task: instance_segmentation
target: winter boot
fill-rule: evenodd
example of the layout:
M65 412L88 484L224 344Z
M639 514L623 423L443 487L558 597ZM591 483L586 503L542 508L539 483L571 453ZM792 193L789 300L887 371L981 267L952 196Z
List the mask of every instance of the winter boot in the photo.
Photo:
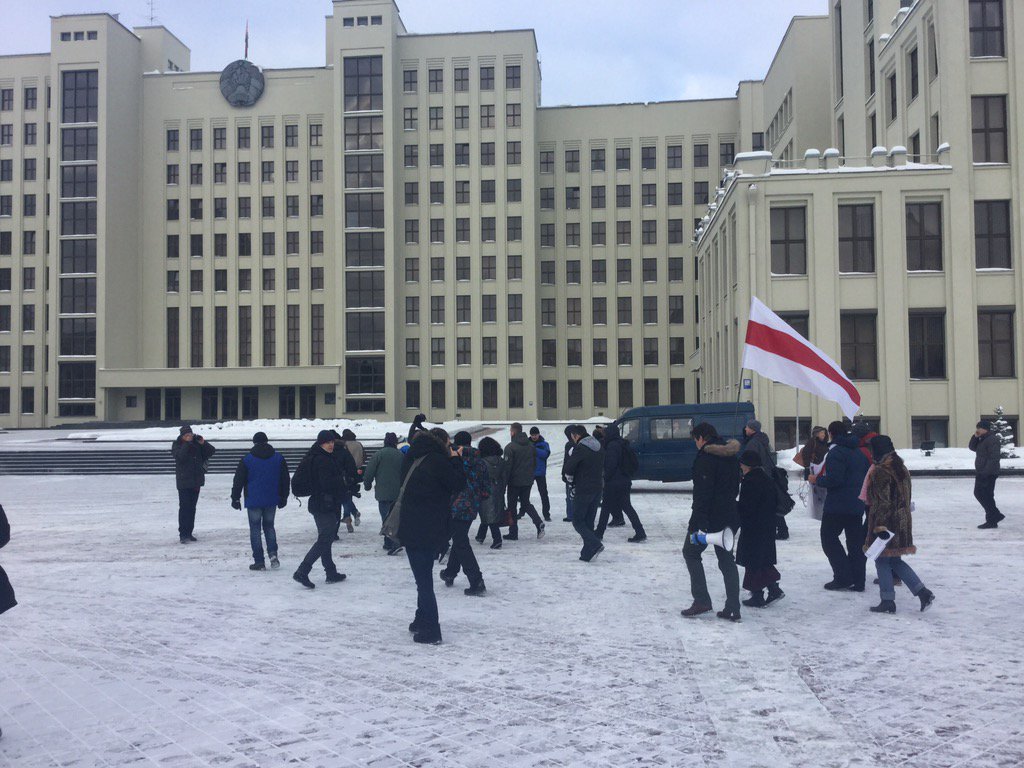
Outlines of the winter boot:
M546 526L542 523L537 527L537 538L540 539L544 537L545 533Z
M447 587L452 587L456 576L450 574L443 570L438 573L440 577L444 582Z
M468 588L464 590L464 594L468 596L481 596L485 594L486 590L483 578L481 578L477 583L473 584Z
M270 556L270 564L271 568L275 570L280 568L280 562L276 554Z
M765 602L766 606L785 597L785 593L783 591L778 585L778 583L773 583L768 586L768 593Z
M646 541L647 537L644 532L639 532L634 535L626 540L630 543L638 543Z
M249 568L250 571L265 571L266 567L264 563L260 562L257 562L250 565Z
M718 618L731 621L737 623L741 621L741 616L739 610L723 610L716 613Z
M314 589L315 585L309 578L308 574L305 574L297 570L293 575L293 579L300 584L309 589Z
M346 580L346 574L335 572L336 573L327 574L325 581L325 583L330 584L338 583L342 582Z
M420 625L418 619L414 619L414 621L410 623L408 627L408 631L414 634L420 632Z
M870 607L869 610L876 613L887 613L894 614L896 611L896 603L892 600L883 600L876 606Z
M751 607L757 607L762 608L767 605L762 589L756 592L752 592L750 598L742 600L742 604Z
M842 591L847 590L853 585L850 583L843 583L835 579L824 585L824 589L830 591Z
M920 610L923 612L931 606L935 598L934 594L928 589L923 587L916 596L919 598L921 606Z
M415 643L422 644L427 644L438 645L442 643L442 636L439 628L431 630L423 629L414 634L413 639Z
M501 549L502 547L502 541L498 540L499 541L494 541L490 547L490 549L494 550Z
M713 607L709 604L694 602L690 607L681 611L681 615L688 618L692 618L712 611Z

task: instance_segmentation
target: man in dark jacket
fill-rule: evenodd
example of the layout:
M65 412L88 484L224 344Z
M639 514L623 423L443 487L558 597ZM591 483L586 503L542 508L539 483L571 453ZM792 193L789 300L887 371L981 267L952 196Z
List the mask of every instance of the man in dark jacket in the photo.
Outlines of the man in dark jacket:
M483 505L489 501L491 492L491 483L488 466L471 444L472 438L468 431L460 431L454 435L453 443L461 458L467 485L452 498L450 526L451 547L447 565L439 574L448 587L452 586L460 571L464 572L470 583L464 594L472 596L483 596L487 591L481 571L469 540L469 533L475 519L484 512Z
M201 488L205 483L206 464L215 452L215 448L200 435L194 435L191 426L186 424L179 429L179 436L172 444L171 451L175 464L176 485L179 498L179 537L181 543L195 542L194 531L196 508Z
M604 550L604 546L593 530L604 482L604 463L601 443L595 438L588 435L586 428L581 425L572 425L569 429L569 437L573 443L573 447L563 467L563 475L571 487L573 499L573 526L584 541L579 560L590 562Z
M442 641L432 575L433 564L448 540L452 497L466 487L466 478L460 453L450 443L448 435L443 429L435 428L429 432L416 435L403 461L401 479L407 483L400 499L399 541L404 545L417 588L417 607L414 621L408 626L416 643L438 644Z
M517 422L510 426L511 441L505 447L503 456L509 463L508 505L511 522L506 540L518 540L518 527L516 509L517 503L525 513L529 515L537 529L537 538L543 537L545 532L544 523L530 501L530 491L533 484L536 465L536 448L523 431L522 425Z
M698 532L712 533L730 529L734 532L739 526L736 497L738 492L741 474L738 459L740 445L738 441L721 439L713 425L706 421L695 425L690 434L699 449L693 465L693 491L692 512L687 531L688 537L683 549L683 556L689 573L693 604L681 612L684 617L695 617L713 610L702 562L702 554L708 545L695 539ZM717 613L718 618L740 621L739 578L733 552L715 545L715 552L724 580L726 592L726 602L724 610Z
M859 449L857 438L849 433L844 422L834 421L828 427L831 443L821 474L809 476L809 482L827 489L820 531L822 549L829 561L833 572L833 580L823 586L827 590L834 591L845 590L864 592L866 559L862 547L866 537L864 518L865 504L859 497L870 464ZM838 538L841 533L845 535L846 551Z
M550 446L541 434L539 428L535 426L530 429L530 441L534 444L536 451L536 465L534 475L534 481L537 487L542 503L542 513L544 521L550 521L550 504L546 480L547 461L551 454Z
M631 478L626 474L624 462L628 448L616 425L607 425L604 429L602 442L603 454L604 487L599 520L595 533L602 541L610 516L613 521L617 519L621 520L624 514L629 519L635 534L627 540L633 543L644 542L647 537L643 526L630 500L631 488Z
M266 537L267 552L272 569L280 568L275 527L276 510L286 506L290 488L290 480L287 462L269 443L267 435L261 431L253 436L253 449L239 461L234 476L231 497L231 506L237 510L241 509L241 499L244 488L245 505L248 516L251 544L254 562L249 568L254 571L266 570L261 533Z
M317 538L294 574L293 579L310 590L315 587L309 576L313 565L319 558L326 572L326 584L336 583L346 580L346 575L338 572L332 557L331 548L337 534L343 497L347 490L347 483L341 469L342 464L334 457L337 434L329 430L321 430L318 435L316 445L310 449L310 476L312 491L308 503L308 510L313 516L317 531ZM351 456L342 448L341 453Z
M426 419L426 415L421 413L415 416L413 422L410 427L407 438L407 442L411 444L413 440L419 433L428 431L426 427L423 426Z
M358 511L354 507L352 500L352 493L358 489L358 479L359 469L352 452L347 447L346 438L334 430L330 430L335 441L335 449L331 456L338 463L344 480L344 489L341 499L341 516L339 520L339 527L342 520L346 523L347 531L353 534L353 509L355 513L355 517L358 518Z
M750 450L755 451L761 461L760 466L766 475L775 482L776 465L771 444L767 434L763 432L761 422L755 419L750 419L744 429L744 438L741 443L741 453ZM782 540L789 538L789 530L784 514L777 514L776 527L776 538Z
M994 499L994 488L1000 472L1001 445L998 435L993 431L991 422L982 420L978 422L975 434L970 439L969 448L976 453L975 463L976 477L974 495L985 511L985 522L979 525L978 529L995 529L1005 516L999 510Z
M574 499L572 486L566 476L564 468L575 444L571 436L571 432L574 425L568 425L564 431L567 441L564 447L563 458L563 468L561 474L562 480L565 485L566 495L566 515L562 522L573 522L573 503Z

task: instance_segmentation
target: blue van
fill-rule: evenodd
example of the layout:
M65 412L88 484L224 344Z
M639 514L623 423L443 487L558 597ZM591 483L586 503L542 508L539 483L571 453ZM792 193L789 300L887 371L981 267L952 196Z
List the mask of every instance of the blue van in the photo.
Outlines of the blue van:
M711 422L722 437L743 440L743 430L747 422L755 417L753 404L749 402L728 403L687 404L632 408L626 411L614 422L623 437L628 440L638 455L639 469L634 479L652 480L665 482L688 481L692 479L692 466L698 450L689 432L698 423Z

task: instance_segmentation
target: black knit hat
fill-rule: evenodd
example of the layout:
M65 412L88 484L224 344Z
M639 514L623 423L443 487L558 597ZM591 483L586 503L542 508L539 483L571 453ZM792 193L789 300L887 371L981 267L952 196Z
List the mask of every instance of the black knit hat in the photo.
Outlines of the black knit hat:
M263 444L268 443L268 436L263 431L258 431L253 435L252 442L255 444Z
M318 432L316 443L319 445L332 442L336 439L336 433L332 430L325 430Z
M987 431L992 431L992 423L987 420L982 420L977 423L976 428L979 429L983 429Z
M467 431L458 431L451 440L456 446L470 446L472 442L472 435Z
M179 436L186 434L191 434L193 431L190 425L185 424L180 427L179 432Z

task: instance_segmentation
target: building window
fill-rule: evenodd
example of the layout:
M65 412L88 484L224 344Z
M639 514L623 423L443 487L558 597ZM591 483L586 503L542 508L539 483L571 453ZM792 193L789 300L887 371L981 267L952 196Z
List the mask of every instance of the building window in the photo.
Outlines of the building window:
M582 302L580 298L568 298L566 301L566 317L567 325L572 326L578 326L582 325Z
M652 207L657 205L657 184L643 184L641 187L641 195L642 205L646 207Z
M632 297L617 297L617 323L620 325L628 325L632 323Z
M1007 199L994 201L976 201L974 205L975 234L976 269L1011 269L1011 246L1010 203Z
M517 103L511 103L506 105L506 127L520 127L522 117L521 108L521 104Z
M631 149L628 147L620 147L616 149L616 170L621 171L626 170L630 170L631 166Z
M509 391L509 408L522 408L524 404L524 383L522 379L511 379L509 382L508 393Z
M494 91L494 66L482 66L480 69L480 90L485 91Z
M631 188L629 184L621 184L616 186L616 206L619 208L627 208L631 207Z
M943 267L942 220L942 210L941 203L908 203L906 207L907 247L907 267L909 271L941 271Z
M644 220L642 223L642 244L647 245L652 245L657 244L657 220Z
M907 65L908 69L909 101L912 102L919 94L919 59L918 48L915 48L909 52Z
M571 210L577 210L580 206L580 187L565 187L565 201L566 209Z
M895 72L888 76L887 83L888 119L890 123L896 119L898 115L897 86L897 77Z
M98 118L98 70L93 70L62 71L62 115L61 122L66 123L77 123L96 122Z
M946 379L945 348L945 315L941 312L912 312L909 317L909 337L910 375L912 379Z
M454 88L455 92L468 92L469 88L469 67L459 67L454 69Z
M693 151L693 164L695 168L705 168L709 166L709 159L708 144L703 143L701 144L694 144Z
M368 56L364 57L347 57L344 61L344 108L346 112L383 109L383 62L381 56Z
M580 151L577 149L565 150L565 169L566 173L578 173L580 169Z
M604 171L606 163L605 158L606 154L604 148L593 148L591 151L591 171Z
M506 65L506 89L510 90L521 89L521 65Z
M971 98L973 158L974 163L1008 163L1007 137L1006 96L1001 95L993 96L975 96Z
M491 104L489 105L481 105L480 110L480 125L481 129L495 128L495 106Z
M618 221L616 224L616 241L618 245L627 245L631 244L631 221Z
M553 380L543 380L542 385L541 406L544 408L553 409L557 408L557 381Z
M276 365L276 327L275 306L263 306L262 328L263 366L272 366Z
M969 0L970 53L971 57L1005 57L1004 36L1004 15L1003 0Z
M694 182L694 204L707 204L709 201L709 183L705 181Z
M641 148L641 166L642 170L655 170L657 167L657 148L652 146Z
M539 173L554 173L554 151L544 150L539 153Z
M1014 330L1013 326L1014 314L1012 310L978 309L978 326L980 378L1015 378Z
M591 227L591 244L594 246L604 246L606 243L606 222L592 222Z
M925 418L911 418L911 447L920 446L925 442L934 442L936 448L948 448L948 418Z
M642 316L644 324L657 324L658 320L658 296L644 296L642 300Z
M630 379L620 379L618 382L618 405L620 409L633 407L634 403L633 388L633 381Z
M806 275L807 248L806 237L806 209L802 207L772 208L770 213L771 231L771 272L776 275Z
M428 91L431 93L439 93L443 92L443 69L428 69Z
M877 349L876 318L875 314L853 313L840 313L841 359L842 368L852 379L867 380L877 380Z
M416 93L418 88L418 74L417 70L404 70L403 75L403 93Z
M873 273L875 269L874 236L874 208L872 204L839 205L839 272L844 273Z
M722 142L720 145L720 167L730 167L733 165L735 157L735 144L732 142Z
M404 150L404 166L407 168L416 168L418 165L418 145L405 145Z

